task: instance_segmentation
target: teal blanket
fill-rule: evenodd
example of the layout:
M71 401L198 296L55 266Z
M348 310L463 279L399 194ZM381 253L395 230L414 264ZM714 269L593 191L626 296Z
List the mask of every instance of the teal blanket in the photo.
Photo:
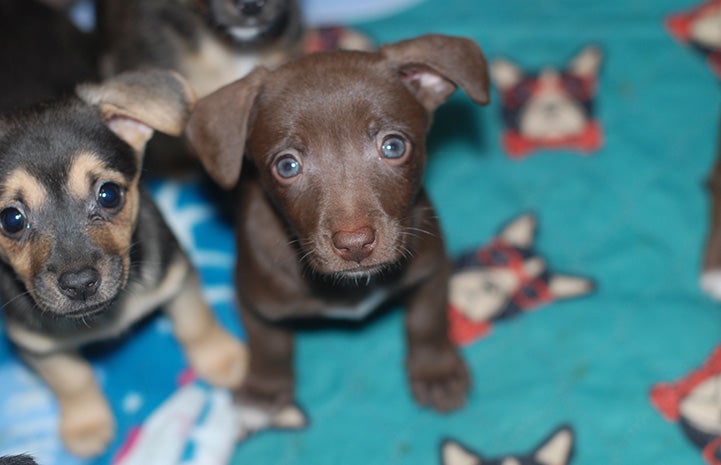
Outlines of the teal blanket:
M55 435L56 407L43 385L16 360L9 346L0 349L0 452L33 452L43 465L120 464L397 465L498 463L513 456L523 465L721 464L721 368L715 348L721 341L721 304L704 294L699 286L701 255L707 229L709 201L704 184L715 157L719 114L719 84L711 55L686 43L687 23L668 26L669 17L698 7L699 0L504 0L425 0L393 14L348 22L380 44L433 32L470 37L479 43L491 63L503 58L516 79L493 81L491 105L477 108L460 90L438 110L430 137L426 186L440 216L450 254L459 258L459 270L508 268L509 249L538 260L520 284L544 277L543 284L516 287L499 309L480 320L462 309L455 328L474 381L466 407L449 415L418 408L405 382L402 309L382 315L357 328L299 332L297 342L298 405L308 424L300 429L271 428L248 436L228 424L229 396L193 380L163 317L149 320L118 347L91 356L118 417L119 434L110 452L95 461L80 461L65 454ZM174 183L159 179L152 190L201 272L206 294L223 322L243 338L236 314L231 282L233 257L232 231L213 207L204 182ZM587 119L576 134L535 141L524 124L518 101L560 91L570 94ZM498 254L505 230L520 218L531 218L525 244L510 244ZM598 52L596 67L574 61L588 45ZM133 462L133 450L155 449L155 457ZM463 261L485 250L491 261Z

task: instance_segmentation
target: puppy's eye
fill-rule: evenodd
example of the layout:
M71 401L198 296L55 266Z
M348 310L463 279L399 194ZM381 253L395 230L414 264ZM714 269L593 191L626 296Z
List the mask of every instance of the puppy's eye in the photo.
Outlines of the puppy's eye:
M23 213L18 209L14 207L9 207L0 211L0 223L4 232L11 235L16 234L25 229L27 225L27 221Z
M287 180L295 177L299 175L302 171L302 167L299 161L295 158L289 155L285 155L276 162L275 167L275 171L280 178Z
M118 184L111 182L106 182L99 187L97 198L97 202L100 207L107 209L114 209L119 207L123 200L123 189Z
M381 148L381 152L383 157L387 159L396 160L401 158L405 155L407 150L406 143L401 137L392 135L385 138L382 143Z

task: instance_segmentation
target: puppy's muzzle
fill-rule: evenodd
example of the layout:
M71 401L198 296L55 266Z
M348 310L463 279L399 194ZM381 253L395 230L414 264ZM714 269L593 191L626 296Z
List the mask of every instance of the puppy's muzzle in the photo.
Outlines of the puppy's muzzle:
M72 300L79 301L85 301L96 294L100 285L101 278L99 272L94 268L89 267L76 271L62 273L58 278L58 287L61 293Z
M261 13L266 0L236 0L236 6L238 10L243 14L249 16L255 16Z
M376 234L375 230L367 226L351 231L337 231L332 236L332 241L333 251L344 260L359 263L370 256L375 248L376 242Z

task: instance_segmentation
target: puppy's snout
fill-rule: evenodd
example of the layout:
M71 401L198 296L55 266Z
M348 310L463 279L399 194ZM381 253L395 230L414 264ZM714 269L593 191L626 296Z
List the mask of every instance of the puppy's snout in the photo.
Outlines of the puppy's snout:
M374 229L367 226L351 231L337 231L332 236L332 242L335 253L345 260L359 263L371 254L376 244L376 234Z
M264 0L236 0L236 4L239 11L244 15L253 16L257 15L261 12L265 2Z
M83 301L97 293L100 282L100 274L95 268L86 268L75 272L65 272L60 275L58 279L58 285L61 292L71 299Z

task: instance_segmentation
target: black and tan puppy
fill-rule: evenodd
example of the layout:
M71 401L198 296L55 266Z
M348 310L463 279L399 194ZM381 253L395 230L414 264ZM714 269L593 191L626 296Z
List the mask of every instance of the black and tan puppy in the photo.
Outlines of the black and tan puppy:
M488 81L485 58L476 44L468 39L431 35L382 47L377 53L341 51L312 54L271 71L261 69L199 101L187 127L187 135L209 173L222 187L231 188L237 184L237 286L250 352L250 372L238 395L240 401L273 408L293 401L293 339L291 328L279 322L290 319L317 316L362 317L387 299L400 296L405 302L408 374L416 401L445 412L463 405L470 382L465 363L449 339L446 315L449 266L437 217L421 183L426 159L425 140L435 109L460 87L479 104L488 102Z
M245 75L258 65L275 66L301 53L304 30L298 0L98 0L98 22L102 44L102 67L105 77L119 72L144 68L150 66L170 69L180 72L190 83L197 95L201 97Z
M102 84L79 86L76 96L0 120L0 294L6 332L23 357L56 394L60 409L60 434L68 449L79 456L91 456L103 451L114 434L114 418L89 365L76 351L85 344L117 336L161 305L164 309L193 367L200 376L219 386L236 386L242 379L246 364L244 347L218 325L201 296L196 274L148 194L138 185L144 148L154 130L175 134L181 131L194 96L182 77L170 72L153 71L122 74Z

